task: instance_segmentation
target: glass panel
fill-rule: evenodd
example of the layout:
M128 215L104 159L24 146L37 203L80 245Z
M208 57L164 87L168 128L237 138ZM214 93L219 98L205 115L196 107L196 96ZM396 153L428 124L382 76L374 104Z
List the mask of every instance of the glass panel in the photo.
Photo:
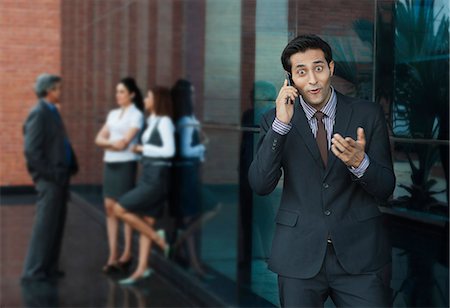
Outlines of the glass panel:
M395 208L412 212L421 212L424 217L448 221L448 157L449 77L449 1L400 1L395 3L394 37L395 43L394 99L391 106L390 121L395 142L395 164L398 184L392 204Z
M301 1L285 1L274 7L269 0L258 0L256 14L256 29L255 84L255 124L259 124L260 118L263 113L274 106L274 101L284 79L284 73L280 60L281 54L288 41L297 35L303 33L316 33L329 42L333 49L333 56L337 64L335 74L332 81L334 87L339 91L345 94L372 100L373 76L373 3L366 1L350 7L344 6L333 6L333 15L344 16L348 10L352 10L351 18L311 18L311 16L323 16L322 7L318 6L307 6ZM253 195L253 237L252 290L274 304L279 306L277 278L276 274L268 270L266 261L269 256L272 237L275 227L274 219L279 206L283 184L283 178L281 178L275 191L268 196ZM277 89L271 98L264 94L272 87ZM255 152L259 134L255 134L254 138ZM327 1L328 5L333 5L333 1ZM346 31L337 31L338 28Z
M448 0L409 1L404 0L342 1L328 0L316 1L290 0L238 0L160 1L134 1L127 5L112 1L96 1L92 10L89 2L63 1L68 9L77 13L74 18L64 19L63 60L62 74L66 81L66 115L84 115L68 122L70 130L84 133L74 134L75 145L80 149L82 169L77 181L87 185L101 183L101 151L91 144L109 109L115 108L114 83L123 75L136 75L143 90L158 83L170 87L179 78L186 78L195 85L194 109L207 140L205 160L201 163L199 184L201 211L191 240L185 238L174 260L198 274L198 262L203 262L217 279L202 280L220 294L225 280L231 287L231 293L249 288L275 305L279 305L276 275L267 269L266 263L275 226L274 220L280 201L283 179L272 194L263 197L253 194L246 181L247 170L253 158L259 136L257 127L264 112L273 107L275 98L284 78L280 55L287 42L300 33L317 33L332 45L336 66L332 85L342 93L375 101L383 106L391 136L395 171L398 183L391 202L383 208L393 244L393 286L396 306L448 306L448 199L449 5ZM240 281L240 237L250 230L252 235L251 251L250 280ZM239 230L239 216L247 203L252 205L252 220L245 221L247 230ZM103 201L99 189L85 190L85 197L103 210ZM252 106L245 101L247 86L253 84ZM255 40L254 55L250 42L243 41L243 37ZM251 70L251 81L241 77Z
M262 115L267 111L275 107L274 103L284 79L285 74L280 61L281 52L287 43L289 38L287 18L288 14L288 0L279 1L275 7L271 0L258 0L256 10L256 27L255 78L253 98L254 102L254 124L259 126ZM278 187L269 196L259 196L254 193L253 200L252 250L251 283L251 289L256 293L274 304L278 305L278 290L276 274L268 270L266 261L270 255L271 242L275 226L274 220L280 202L283 179L280 179ZM260 134L254 134L253 140L255 153Z
M202 235L201 256L206 265L230 279L236 282L237 252L237 225L239 198L238 197L239 192L237 171L238 167L237 153L238 153L240 137L238 131L232 131L220 129L205 128L205 131L210 141L207 147L206 160L203 167L202 200L204 213L209 212L215 216L211 221L205 224L202 230Z
M214 123L219 129L209 128L207 124L204 129L210 141L207 146L206 160L203 167L202 180L202 200L205 214L208 210L213 210L215 216L211 222L204 225L202 232L201 256L206 265L235 282L236 278L237 243L238 195L239 190L238 183L238 158L240 137L238 130L227 130L222 128L230 124L238 124L240 119L240 81L241 5L239 0L226 1L210 0L206 2L204 92L204 100L203 119L204 123Z
M408 222L400 226L391 226L393 249L393 272L391 285L394 291L394 306L448 306L448 216L448 169L449 147L448 141L449 107L449 2L444 0L428 1L415 1L403 0L387 4L379 1L378 5L380 14L378 32L383 37L392 42L391 46L380 46L380 62L392 68L379 76L377 89L389 89L393 92L382 93L381 97L387 107L388 123L392 134L394 167L397 179L397 186L394 192L392 201L388 204L395 215L406 217ZM393 49L394 53L381 53L387 49ZM377 66L378 70L383 71L383 67Z

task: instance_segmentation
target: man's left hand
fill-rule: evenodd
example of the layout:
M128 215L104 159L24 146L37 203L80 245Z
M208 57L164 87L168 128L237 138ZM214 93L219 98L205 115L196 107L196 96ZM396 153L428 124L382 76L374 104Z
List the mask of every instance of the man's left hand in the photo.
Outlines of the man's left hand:
M357 139L356 141L349 137L344 138L339 134L334 134L332 140L331 150L340 160L344 162L347 166L355 168L359 167L364 158L365 154L365 143L366 145L364 129L360 127L357 130Z

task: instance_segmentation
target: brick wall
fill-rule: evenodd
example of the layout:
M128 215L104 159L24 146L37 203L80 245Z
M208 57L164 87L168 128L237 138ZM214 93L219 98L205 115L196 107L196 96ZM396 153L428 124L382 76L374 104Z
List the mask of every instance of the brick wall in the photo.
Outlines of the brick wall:
M35 104L36 100L32 87L37 75L43 72L61 74L61 57L60 48L61 44L60 25L60 0L41 0L37 1L21 0L1 0L0 5L0 87L2 91L2 97L0 103L0 137L1 141L0 164L0 186L10 186L31 185L31 179L26 171L23 153L23 146L22 125L31 107Z
M131 76L135 78L144 95L147 90L156 85L171 87L178 78L186 78L184 67L189 59L189 54L184 54L184 27L183 16L186 10L186 1L129 1L125 0L105 1L78 0L76 1L62 1L62 50L63 58L62 73L65 79L64 97L66 104L63 112L66 117L68 129L71 134L71 139L80 162L80 171L73 183L88 184L99 184L102 180L102 162L103 150L94 145L94 139L104 122L109 111L117 107L115 99L115 86L122 77ZM197 73L191 79L197 88L202 88L202 84L196 84L203 77ZM199 26L194 31L202 31L200 16L197 20ZM201 39L193 42L201 47ZM202 1L195 1L195 5L202 5ZM203 56L201 51L194 56Z
M3 150L1 156L1 186L31 184L25 169L22 148L21 126L29 108L36 102L31 89L35 76L43 71L59 73L64 77L62 114L70 137L80 162L80 171L73 182L79 184L100 184L102 177L102 150L94 146L94 137L104 122L108 111L117 107L114 96L116 83L124 76L134 76L143 91L155 85L171 86L179 78L187 78L193 83L196 91L195 110L200 120L218 124L239 125L242 112L250 107L249 93L255 78L272 82L279 88L283 77L279 57L287 39L301 33L314 32L329 38L356 38L351 23L358 18L373 19L374 1L289 0L279 1L272 10L270 0L230 0L225 4L219 1L195 0L154 0L150 1L106 0L86 0L68 1L52 0L26 1L1 0L0 5L0 23L6 31L0 32L1 56L2 82L4 93L1 105L1 133ZM210 141L207 160L204 165L204 181L214 183L237 183L238 177L240 131L208 130ZM342 91L346 83L335 78L334 84ZM332 2L333 6L332 14L324 14ZM357 52L364 51L358 44L354 44Z

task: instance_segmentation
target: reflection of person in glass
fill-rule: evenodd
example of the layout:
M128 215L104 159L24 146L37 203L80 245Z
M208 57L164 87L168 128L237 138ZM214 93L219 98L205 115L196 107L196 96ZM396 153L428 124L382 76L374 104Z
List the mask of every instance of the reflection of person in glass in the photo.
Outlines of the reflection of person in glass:
M194 89L191 83L186 80L181 79L177 81L172 89L172 96L174 104L174 111L176 127L177 151L174 168L174 173L172 185L172 213L177 219L177 229L186 231L199 216L201 212L200 187L200 165L204 159L205 151L205 147L201 140L202 138L200 127L200 123L196 118L194 114L194 103L193 99ZM186 238L185 251L184 251L192 269L199 275L206 275L198 257L198 232L194 233ZM183 252L179 250L177 256L180 256Z
M108 113L106 122L97 135L95 143L105 150L104 159L103 190L104 200L107 222L107 230L109 249L109 257L106 264L103 268L104 273L110 273L116 270L125 270L131 263L131 247L132 231L130 227L125 224L124 249L122 255L118 259L117 250L118 221L113 212L113 206L117 199L135 186L138 155L132 151L133 147L137 142L139 132L142 128L143 122L143 115L141 111L143 107L142 95L133 78L128 77L121 80L116 87L116 100L120 108L115 109Z
M330 81L334 68L330 46L316 35L302 35L289 42L282 54L282 63L291 80L285 80L276 100L276 108L266 113L261 120L261 135L257 152L249 172L249 180L252 187L258 194L267 194L274 190L282 174L285 176L281 202L276 218L276 226L268 267L277 274L281 306L310 307L322 306L329 295L337 306L378 307L391 305L389 282L385 278L389 276L391 252L378 205L392 194L395 184L389 141L383 110L380 105L342 95L331 87Z
M273 108L277 93L275 86L270 82L259 80L254 83L250 96L251 107L243 112L241 123L243 129L240 147L239 166L239 181L240 213L239 226L241 231L239 239L240 250L239 262L242 266L250 264L252 256L267 257L271 238L273 233L273 209L269 206L258 206L257 212L260 214L253 220L253 226L247 222L254 217L253 208L254 197L248 179L248 171L253 158L255 133L254 131L244 130L250 128L256 128L255 124L260 122L261 115ZM251 241L252 236L262 240L256 241L252 246ZM270 204L271 200L266 199L265 202ZM262 199L258 204L264 202Z
M169 247L166 243L164 237L154 231L155 222L163 213L164 205L168 197L169 172L171 160L175 153L174 126L171 119L172 109L172 103L169 89L157 87L147 93L145 100L145 109L150 115L147 120L147 127L141 137L142 145L135 145L134 151L142 154L142 173L136 188L123 195L115 205L114 209L117 216L141 233L139 240L139 260L137 268L129 278L120 281L121 284L132 284L141 279L150 276L151 271L148 266L148 259L152 241L156 243L167 255Z

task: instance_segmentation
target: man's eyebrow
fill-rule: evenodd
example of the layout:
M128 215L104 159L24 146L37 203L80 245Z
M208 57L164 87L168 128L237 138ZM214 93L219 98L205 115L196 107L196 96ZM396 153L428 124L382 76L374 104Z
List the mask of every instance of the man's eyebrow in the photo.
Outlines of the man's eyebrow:
M317 60L312 62L314 63L312 64L325 64L325 61L321 60ZM306 67L306 65L301 63L300 63L296 65L295 64L295 68L299 68Z

